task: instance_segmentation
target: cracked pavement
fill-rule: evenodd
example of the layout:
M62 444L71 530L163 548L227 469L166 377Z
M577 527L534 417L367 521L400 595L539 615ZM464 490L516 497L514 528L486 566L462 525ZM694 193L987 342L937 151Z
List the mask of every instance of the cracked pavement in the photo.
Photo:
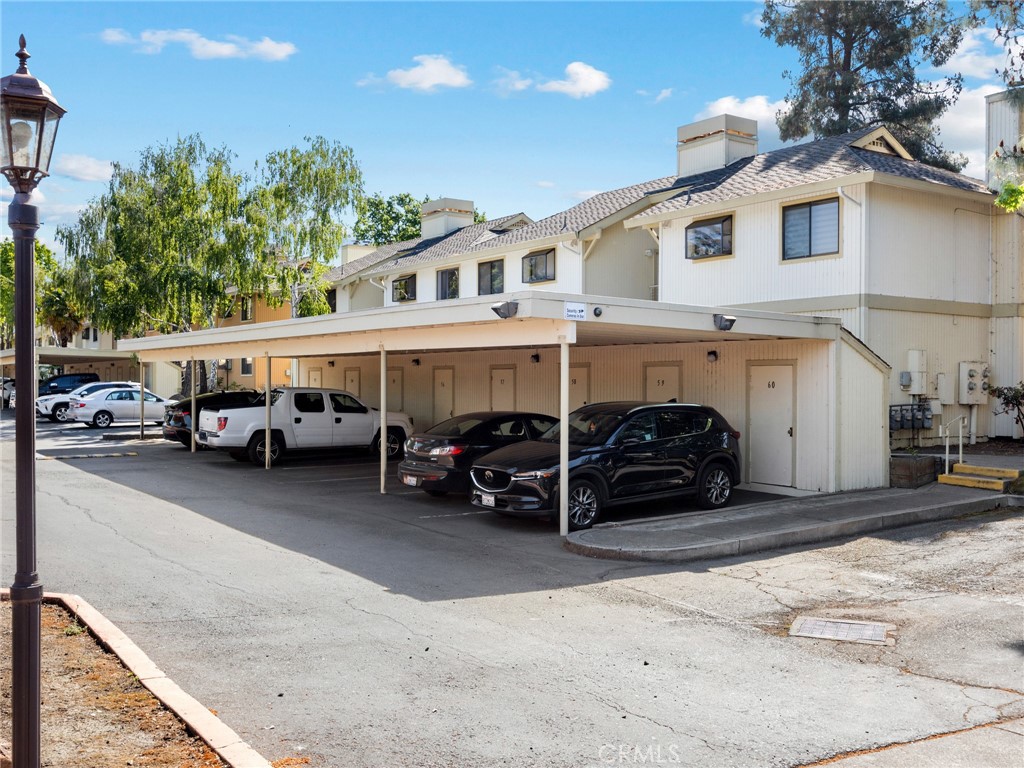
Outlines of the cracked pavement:
M894 530L830 545L687 565L615 564L567 554L551 524L468 513L461 498L434 499L391 483L387 497L379 496L372 461L359 455L291 461L268 473L215 454L191 454L174 443L138 440L134 456L37 462L39 569L45 589L80 594L129 635L164 671L271 760L305 754L314 766L567 766L669 764L717 768L803 765L984 725L1004 739L995 755L1019 760L1024 737L1011 721L1024 715L1024 596L1024 520L1017 511ZM892 647L787 637L789 625L798 614L895 624ZM6 579L14 575L13 441L0 431L0 553ZM98 435L41 426L38 449L82 450Z

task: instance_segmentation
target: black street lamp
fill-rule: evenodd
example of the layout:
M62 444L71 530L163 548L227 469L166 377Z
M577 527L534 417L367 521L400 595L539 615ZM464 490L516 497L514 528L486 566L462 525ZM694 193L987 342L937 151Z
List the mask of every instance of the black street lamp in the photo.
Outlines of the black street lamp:
M39 227L37 207L30 204L31 194L40 180L49 174L49 166L59 121L66 111L55 101L48 87L30 74L26 63L29 57L22 34L17 55L20 63L16 73L0 80L0 170L16 191L7 213L15 244L15 356L17 373L29 395L16 411L15 432L16 486L16 575L10 590L12 609L12 763L20 768L37 768L40 764L40 694L41 658L40 648L42 585L36 572L34 387L37 378L34 351L35 305L34 265L35 235Z

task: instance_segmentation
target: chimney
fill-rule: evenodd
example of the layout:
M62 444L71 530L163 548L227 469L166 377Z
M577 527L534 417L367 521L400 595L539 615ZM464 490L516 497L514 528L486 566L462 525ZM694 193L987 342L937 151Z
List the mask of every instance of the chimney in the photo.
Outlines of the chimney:
M679 127L677 131L677 173L680 178L724 167L740 159L757 155L757 120L724 114Z
M421 233L423 237L430 238L444 235L472 224L474 216L474 205L473 201L448 198L441 198L423 204L421 212Z
M342 263L345 264L368 255L378 249L378 245L346 244L341 247Z
M1008 90L986 96L986 159L991 158L1002 140L1006 149L1016 146L1020 147L1024 138L1024 113L1009 95ZM986 165L986 182L990 189L998 190L998 185L992 177L992 170Z

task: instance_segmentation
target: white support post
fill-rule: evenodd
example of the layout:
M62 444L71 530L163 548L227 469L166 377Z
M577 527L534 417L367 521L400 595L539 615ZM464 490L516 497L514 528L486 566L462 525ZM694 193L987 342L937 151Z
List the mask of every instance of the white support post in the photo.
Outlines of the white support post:
M568 469L569 459L568 426L569 404L569 347L564 335L559 337L560 353L559 412L560 425L559 454L559 524L560 536L565 537L568 533L569 483L569 473Z
M191 452L195 453L197 449L196 444L196 435L198 427L198 415L196 409L196 390L197 362L193 355L191 362L190 392L191 396L190 419L192 427L190 431Z
M271 427L271 358L268 352L265 357L265 465L265 469L269 470L272 464L271 455L271 436L272 432Z
M379 410L380 418L379 434L380 444L380 494L386 494L387 450L387 353L382 342L379 347L380 351L380 406Z
M139 433L139 439L141 440L145 438L144 430L145 418L144 407L145 401L144 397L145 381L145 375L144 375L146 363L140 361L140 377L139 392L140 410Z

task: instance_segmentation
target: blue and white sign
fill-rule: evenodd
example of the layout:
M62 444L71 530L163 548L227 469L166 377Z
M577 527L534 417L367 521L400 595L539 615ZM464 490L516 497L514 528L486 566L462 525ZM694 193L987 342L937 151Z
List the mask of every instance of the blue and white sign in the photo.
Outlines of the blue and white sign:
M564 302L564 319L568 320L579 321L586 320L586 306L584 303L570 302Z

